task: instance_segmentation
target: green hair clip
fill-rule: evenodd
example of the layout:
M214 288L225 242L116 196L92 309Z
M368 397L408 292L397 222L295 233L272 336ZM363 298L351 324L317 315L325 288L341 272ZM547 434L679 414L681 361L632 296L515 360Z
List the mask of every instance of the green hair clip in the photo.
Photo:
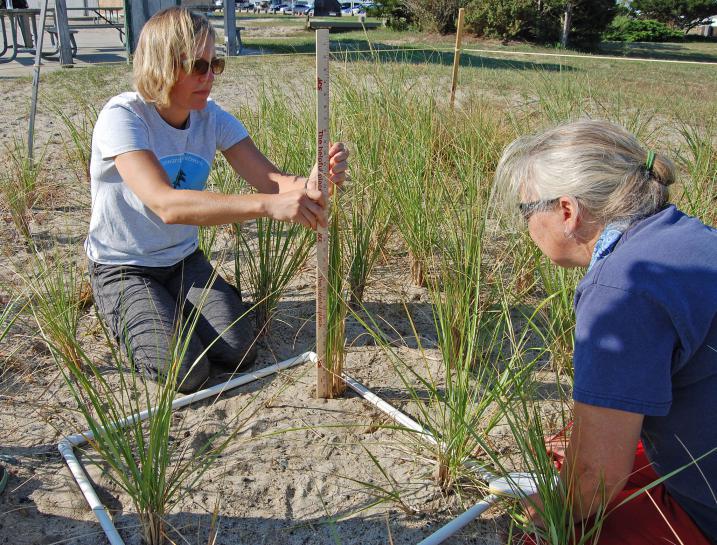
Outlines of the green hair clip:
M656 155L654 151L650 150L647 153L647 158L645 164L645 166L648 172L651 172L653 168Z

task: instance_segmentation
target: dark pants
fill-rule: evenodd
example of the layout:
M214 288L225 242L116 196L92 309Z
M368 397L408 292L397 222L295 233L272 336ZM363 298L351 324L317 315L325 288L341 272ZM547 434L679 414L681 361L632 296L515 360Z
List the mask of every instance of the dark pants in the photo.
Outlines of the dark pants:
M163 380L169 371L173 361L179 364L177 383L180 392L196 391L208 377L210 362L232 371L255 360L253 320L250 314L233 323L247 311L238 291L217 274L211 284L215 272L203 254L198 250L179 263L168 267L148 267L125 265L104 265L89 261L89 272L96 306L113 334L126 349L137 370L153 380ZM192 316L201 305L200 314L183 355L179 354L183 345L176 340L183 337L182 332L193 322Z

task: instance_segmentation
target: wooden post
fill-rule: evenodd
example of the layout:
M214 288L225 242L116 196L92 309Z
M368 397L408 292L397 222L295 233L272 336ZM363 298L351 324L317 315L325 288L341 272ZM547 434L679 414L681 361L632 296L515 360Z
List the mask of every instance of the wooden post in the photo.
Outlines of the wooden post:
M325 211L325 220L329 217L329 122L329 29L318 29L316 33L316 79L317 101L317 146L318 188L322 193L327 204ZM317 282L316 305L317 373L317 384L316 388L317 398L331 398L333 381L327 360L328 299L329 235L327 227L317 226Z
M460 8L458 15L457 32L456 37L452 75L451 93L450 100L450 105L452 109L454 108L455 96L457 85L458 75L460 63L461 49L464 15L464 8Z
M66 5L65 0L55 0L55 16L56 28L58 33L59 51L60 63L62 67L73 66L72 51Z
M224 0L224 28L226 51L226 56L237 56L237 51L236 16L236 5L235 0Z

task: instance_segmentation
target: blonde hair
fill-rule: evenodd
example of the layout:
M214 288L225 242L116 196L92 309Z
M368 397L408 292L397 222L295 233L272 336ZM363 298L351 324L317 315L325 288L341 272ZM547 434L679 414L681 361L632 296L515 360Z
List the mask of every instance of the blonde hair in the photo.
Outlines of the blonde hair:
M171 7L158 12L147 21L141 32L133 63L133 75L135 88L146 101L154 103L161 107L169 106L169 95L172 88L178 80L183 61L193 59L197 51L203 49L207 42L216 40L216 33L206 17L192 12L185 8Z
M599 223L605 224L615 221L631 222L659 211L669 200L668 186L676 180L674 164L664 156L656 154L652 168L648 168L646 164L648 153L634 136L618 125L606 121L582 120L557 126L539 134L518 138L505 149L496 171L496 191L502 194L502 199L514 205L521 201L547 201L563 196L573 197Z

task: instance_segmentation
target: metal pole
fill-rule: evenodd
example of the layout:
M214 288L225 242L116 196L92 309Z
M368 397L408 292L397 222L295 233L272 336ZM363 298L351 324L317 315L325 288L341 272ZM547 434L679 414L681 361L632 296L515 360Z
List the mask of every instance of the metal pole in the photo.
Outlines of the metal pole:
M40 76L41 58L43 44L43 40L45 28L45 22L48 0L44 0L41 9L41 21L39 33L37 37L33 75L32 91L31 108L28 133L28 157L31 163L33 159L34 128L37 106Z
M317 100L317 145L318 189L322 192L326 205L324 219L326 223L329 216L329 189L328 185L329 163L329 29L318 29L316 33L316 78ZM328 228L318 225L317 230L317 280L316 309L317 365L317 398L328 398L333 396L333 381L326 357L328 305L328 275L329 259Z

